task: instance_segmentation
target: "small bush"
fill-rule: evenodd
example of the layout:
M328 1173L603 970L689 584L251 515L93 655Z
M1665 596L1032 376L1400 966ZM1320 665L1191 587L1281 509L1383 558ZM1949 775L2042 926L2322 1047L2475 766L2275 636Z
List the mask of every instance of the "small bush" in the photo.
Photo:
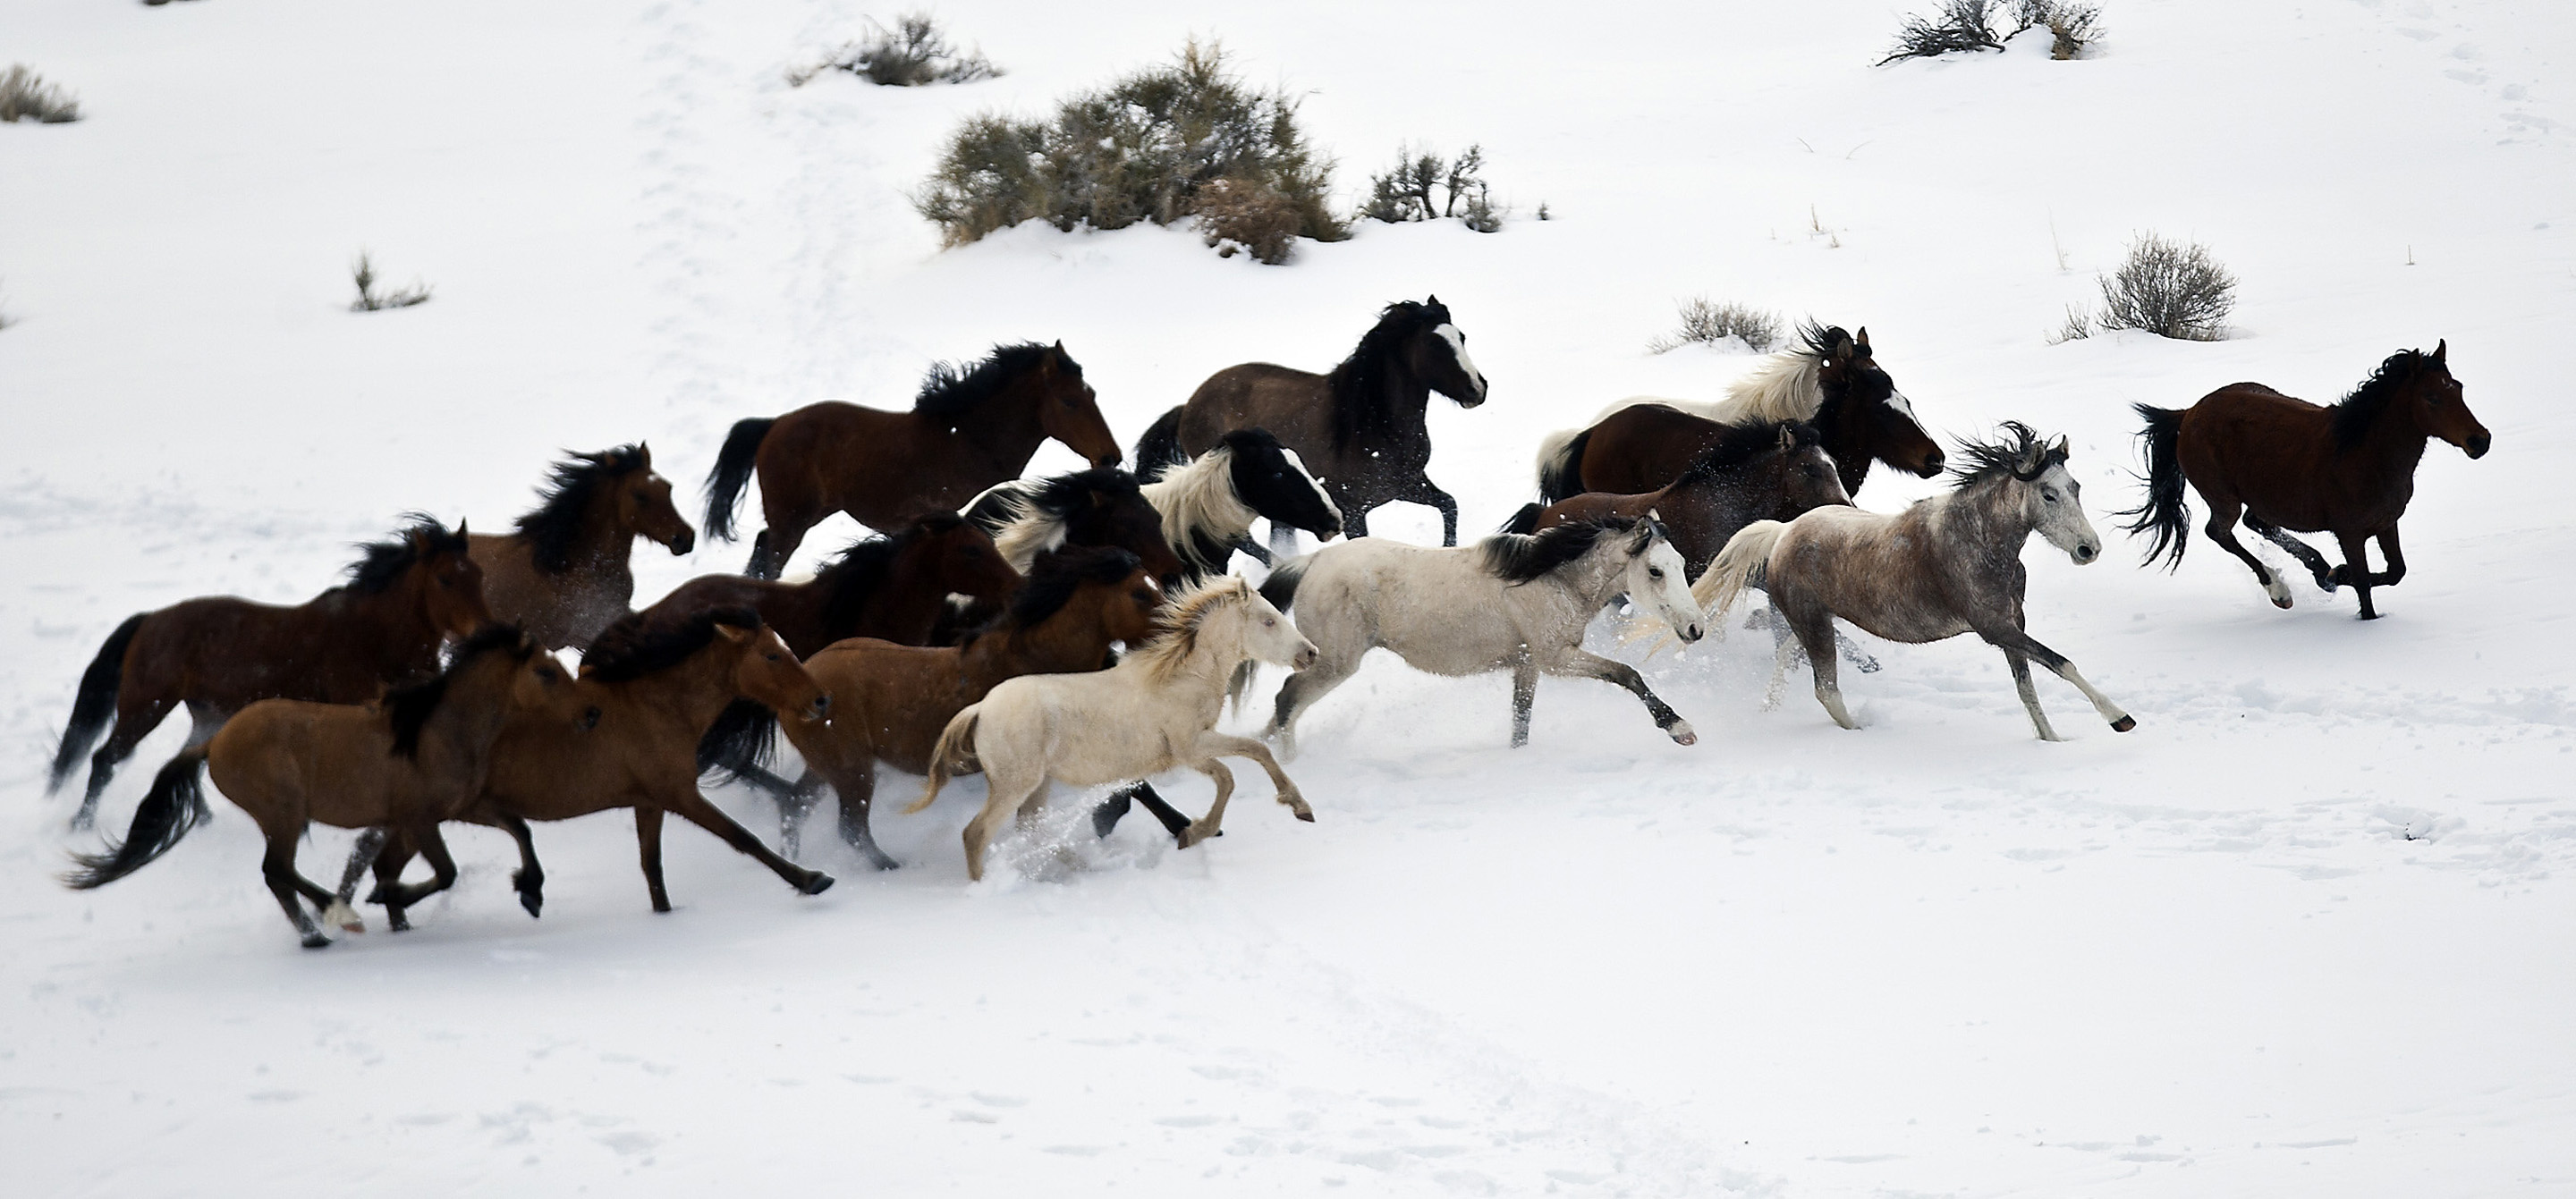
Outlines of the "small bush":
M2067 0L2017 0L2015 11L2016 27L2010 37L2034 28L2044 28L2052 34L2051 57L2058 60L2068 60L2080 57L2085 48L2098 38L2100 13L2097 5Z
M12 66L0 74L0 123L31 121L42 123L68 123L81 119L77 99L57 85L48 83L30 68L22 64Z
M2093 331L2093 318L2083 307L2069 304L2067 308L2065 318L2061 326L2048 337L2048 343L2054 345L2089 338Z
M1214 181L1199 191L1196 218L1207 245L1218 249L1221 257L1230 257L1240 249L1262 263L1275 265L1287 261L1303 221L1295 200L1260 179L1225 178Z
M2179 340L2212 341L2224 338L2224 319L2233 311L2236 280L2199 243L2181 243L2146 232L2132 241L2127 259L2115 274L2097 278L2103 302L2098 324L2104 329L2136 329Z
M375 289L377 278L369 254L361 250L351 267L358 295L349 307L351 311L366 312L415 306L431 299L431 289L417 280L407 288L380 294Z
M2011 38L2038 27L2052 33L2052 57L2061 60L2077 58L2099 35L2099 6L2079 0L1945 0L1933 16L1908 16L1900 29L1895 49L1877 65L1911 58L1927 58L1951 53L2001 51ZM2014 26L2009 32L1997 33L1995 20L2008 11Z
M962 84L996 77L1004 73L980 52L980 48L959 53L930 15L917 13L899 17L893 30L870 21L874 29L863 41L847 43L814 66L789 71L789 83L799 87L825 70L842 70L883 86L924 86L936 83Z
M1501 228L1505 213L1491 202L1489 186L1480 174L1484 166L1480 145L1471 145L1453 161L1433 152L1400 148L1394 168L1371 176L1371 196L1359 209L1359 217L1392 224L1456 218L1478 232L1496 232Z
M1659 336L1649 343L1650 352L1660 354L1691 344L1716 344L1733 337L1755 352L1768 351L1778 342L1781 318L1775 313L1736 303L1713 303L1705 297L1695 297L1680 304L1680 325L1674 332Z
M1208 188L1227 180L1219 223L1250 219L1246 205L1295 214L1295 234L1329 242L1348 235L1326 204L1333 162L1310 149L1296 120L1297 102L1283 90L1255 92L1226 70L1221 48L1192 41L1170 65L1145 70L1062 102L1051 123L986 113L969 119L953 136L935 174L914 197L915 210L941 227L945 245L963 245L1025 220L1041 219L1067 232L1081 225L1109 231L1147 219L1163 226L1198 215ZM1257 243L1219 234L1249 248Z

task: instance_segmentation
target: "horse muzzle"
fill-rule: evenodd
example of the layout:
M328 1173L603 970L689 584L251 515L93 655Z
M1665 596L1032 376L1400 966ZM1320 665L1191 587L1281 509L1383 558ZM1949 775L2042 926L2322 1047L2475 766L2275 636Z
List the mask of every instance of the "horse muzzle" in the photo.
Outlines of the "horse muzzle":
M1675 633L1684 645L1693 644L1702 639L1705 631L1703 625L1697 622L1689 622L1675 627Z
M1309 645L1298 652L1292 660L1293 669L1304 670L1312 667L1318 659L1319 653L1315 647Z
M2484 430L2466 439L2461 447L2469 458L2474 460L2483 457L2491 447L2491 435Z
M684 556L692 552L695 546L695 536L693 531L684 529L666 543L672 556Z
M2076 565L2087 565L2098 559L2100 555L2100 547L2089 543L2079 543L2070 552L2070 557Z
M1945 454L1936 449L1926 456L1916 472L1921 478L1931 478L1940 474L1946 466Z

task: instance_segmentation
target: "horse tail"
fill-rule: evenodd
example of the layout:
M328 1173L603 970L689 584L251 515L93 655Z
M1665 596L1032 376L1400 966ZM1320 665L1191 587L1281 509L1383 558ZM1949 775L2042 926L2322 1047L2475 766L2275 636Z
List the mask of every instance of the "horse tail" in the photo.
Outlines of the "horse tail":
M1546 506L1538 502L1527 503L1502 525L1497 532L1509 534L1529 535L1537 532L1538 521Z
M776 714L756 701L738 699L729 704L702 737L697 749L697 763L700 773L719 772L722 782L761 782L774 755L778 728Z
M1305 574L1311 565L1314 555L1308 554L1278 564L1259 588L1261 596L1284 614L1289 611Z
M1175 406L1152 423L1140 437L1135 447L1136 475L1139 480L1149 482L1158 479L1167 468L1185 463L1190 459L1179 442L1178 428L1183 412L1183 406Z
M76 890L88 890L113 882L152 862L174 847L208 812L202 791L201 775L206 759L206 747L198 746L184 750L161 769L135 813L123 843L109 842L104 853L71 855L79 869L61 876L63 883Z
M1551 503L1588 491L1581 477L1580 463L1593 429L1587 428L1576 432L1560 431L1550 434L1542 441L1538 463L1539 490L1543 501Z
M2147 492L2145 500L2136 508L2120 511L2114 515L2134 518L2124 525L2131 536L2150 532L2153 538L2143 563L2152 566L2162 557L2169 571L2177 568L2188 545L2188 509L2184 491L2185 478L2179 464L2177 446L2182 412L2137 403L2134 408L2146 423L2140 437L2144 440L2147 472L2142 478Z
M703 524L710 537L727 541L735 540L734 513L742 491L752 475L757 451L777 418L752 418L739 421L730 430L707 481L707 505Z
M131 616L109 635L84 673L76 692L74 707L51 764L47 784L48 795L60 788L80 758L87 753L112 720L120 686L124 661L134 637L149 613Z
M1764 520L1748 524L1731 538L1692 586L1693 598L1701 603L1710 621L1714 624L1733 606L1745 586L1763 583L1769 556L1787 527L1784 522Z
M980 703L967 706L947 723L930 756L925 790L921 798L905 809L904 814L918 813L928 808L952 775L974 769L977 765L971 744L980 719Z

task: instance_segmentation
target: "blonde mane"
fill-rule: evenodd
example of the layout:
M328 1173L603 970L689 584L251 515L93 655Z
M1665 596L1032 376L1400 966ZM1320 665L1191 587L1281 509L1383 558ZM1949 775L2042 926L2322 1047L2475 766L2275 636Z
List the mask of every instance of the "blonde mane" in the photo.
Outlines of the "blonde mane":
M1214 577L1168 603L1158 620L1158 630L1149 641L1131 651L1128 658L1153 681L1164 682L1176 676L1199 650L1199 634L1206 621L1231 605L1240 605L1255 594L1247 580L1238 575Z
M1219 539L1248 532L1258 514L1236 495L1232 483L1233 448L1221 445L1184 464L1168 470L1159 481L1143 484L1139 489L1159 515L1164 541L1178 552L1192 544L1194 534L1203 529Z
M1799 348L1771 355L1751 372L1729 385L1726 399L1710 407L1710 418L1726 424L1772 423L1813 419L1823 400L1819 380L1824 354L1809 348Z
M999 497L1009 513L1009 519L994 536L995 550L1016 569L1026 573L1040 552L1060 548L1066 536L1065 519L1039 510L1025 491L1002 492Z

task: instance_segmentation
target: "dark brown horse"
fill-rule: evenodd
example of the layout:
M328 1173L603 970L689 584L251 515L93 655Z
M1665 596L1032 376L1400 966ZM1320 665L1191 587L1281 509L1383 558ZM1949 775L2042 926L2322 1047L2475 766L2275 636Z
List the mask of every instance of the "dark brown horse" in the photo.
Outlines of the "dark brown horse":
M2232 530L2241 515L2246 526L2285 549L2310 569L2318 586L2329 593L2347 582L2356 588L2361 619L2376 619L2370 588L2398 584L2406 571L2396 527L2412 496L2414 473L2429 438L2439 437L2478 459L2490 449L2491 435L2464 404L2462 386L2447 370L2446 339L2429 355L2415 349L2396 352L2339 404L2322 408L2250 381L2218 389L2185 411L2135 405L2145 422L2147 499L2127 512L2129 532L2153 534L2147 562L2163 557L2169 570L2178 566L2188 544L2188 510L2182 490L2186 479L2211 509L2205 534L2250 567L2278 608L2293 606L2288 586L2237 540ZM2347 561L2330 569L2324 557L2290 532L2331 532ZM2376 537L2388 570L2368 571L2365 541Z
M348 704L376 699L387 687L433 676L443 639L467 637L490 619L463 522L452 533L432 519L421 517L391 540L366 546L347 583L293 608L228 597L202 597L129 618L110 635L82 677L69 720L50 767L48 791L57 790L103 731L73 827L89 827L99 798L118 766L176 707L185 704L192 718L191 745L201 744L234 713L259 700L277 698Z
M996 551L991 537L954 513L920 517L893 535L857 541L805 583L785 583L731 575L709 575L690 580L638 614L649 623L669 624L714 607L751 607L800 655L808 655L844 638L869 635L902 644L925 644L952 593L1000 601L1019 587L1023 579Z
M100 854L75 856L81 868L64 879L74 889L93 889L131 873L166 853L207 813L199 776L208 771L224 796L252 816L267 841L262 874L307 949L330 943L298 898L310 900L327 921L356 933L364 930L353 909L295 870L296 849L313 821L348 828L397 827L430 858L437 873L432 883L398 889L400 903L414 903L452 884L457 873L436 826L470 803L483 785L494 742L507 720L517 720L577 739L595 716L551 657L514 628L493 624L464 643L449 668L432 681L393 692L383 705L329 704L271 698L246 706L201 746L191 746L161 770L136 812L125 840Z
M1874 358L1865 328L1855 337L1838 328L1809 325L1801 329L1803 347L1780 355L1733 390L1729 400L1704 406L1655 401L1616 406L1585 430L1549 438L1541 452L1540 493L1549 502L1588 491L1630 494L1661 489L1724 438L1727 424L1795 419L1815 425L1824 451L1835 461L1845 493L1856 495L1875 460L1928 479L1941 473L1945 461L1942 449L1920 425L1911 406Z
M877 764L926 775L930 754L948 720L1003 680L1025 674L1099 670L1109 665L1113 643L1142 644L1153 631L1162 596L1153 577L1124 549L1097 547L1041 552L1032 566L1030 579L996 623L955 647L920 648L860 637L839 642L806 660L806 668L831 692L833 721L787 725L787 737L807 762L807 774L781 804L783 848L794 857L802 824L827 781L839 798L841 838L881 869L897 864L876 845L869 821Z
M1425 471L1432 449L1425 422L1429 394L1436 390L1466 408L1479 407L1487 397L1487 380L1475 367L1448 310L1434 296L1421 303L1402 301L1386 307L1349 357L1323 376L1257 361L1228 368L1208 378L1183 405L1160 417L1137 443L1138 469L1149 473L1209 451L1231 431L1264 427L1318 476L1338 507L1348 537L1367 536L1366 513L1388 502L1427 504L1442 513L1445 546L1456 544L1458 508L1453 496L1431 483Z
M547 649L584 647L604 627L628 613L635 586L629 562L634 538L641 536L667 547L674 556L690 553L695 533L672 503L672 483L653 472L649 447L638 443L597 453L578 453L554 467L537 508L519 518L512 534L473 536L470 553L484 572L485 597L495 620L520 627Z
M817 403L775 418L746 419L733 426L709 477L705 529L712 538L732 540L735 507L745 483L757 473L766 528L756 537L747 574L776 579L812 525L839 511L876 530L892 530L914 516L955 510L986 488L1020 475L1041 443L1052 437L1098 466L1116 466L1122 455L1078 366L1059 343L1051 347L1031 343L1003 346L969 370L934 364L910 412L889 412L835 402Z
M1662 521L1689 574L1696 578L1736 532L1755 520L1789 520L1814 507L1850 503L1831 458L1819 448L1816 428L1801 422L1782 422L1767 426L1730 426L1728 438L1706 453L1671 484L1657 491L1625 495L1589 491L1548 505L1527 504L1502 531L1527 535L1562 525L1597 521L1614 516L1635 520L1654 515Z

